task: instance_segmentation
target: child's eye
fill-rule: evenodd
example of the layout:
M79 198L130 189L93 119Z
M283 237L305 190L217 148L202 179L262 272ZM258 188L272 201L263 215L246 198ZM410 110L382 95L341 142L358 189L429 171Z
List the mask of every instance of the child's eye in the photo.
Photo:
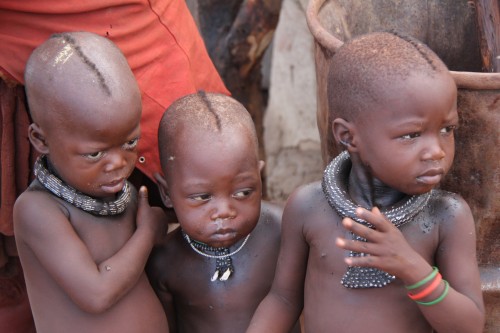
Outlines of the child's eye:
M87 154L84 154L83 156L88 159L94 161L96 161L100 159L104 156L104 152L100 151L99 152L95 152Z
M411 133L404 135L402 135L401 138L407 140L416 138L420 136L420 133L416 132L412 133Z
M451 125L449 126L443 127L440 131L441 134L450 134L452 133L456 130L457 126L455 125Z
M238 191L233 194L233 197L236 198L244 198L249 196L253 191L252 189L244 189L239 191Z
M191 200L198 201L208 201L211 197L211 195L209 194L197 194L189 197Z
M135 148L137 146L139 139L140 138L134 138L123 145L122 147L127 150L131 150Z

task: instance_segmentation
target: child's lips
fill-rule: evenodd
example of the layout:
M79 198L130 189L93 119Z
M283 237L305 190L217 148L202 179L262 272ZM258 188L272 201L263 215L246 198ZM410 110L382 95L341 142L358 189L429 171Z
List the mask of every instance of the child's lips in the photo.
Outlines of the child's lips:
M101 185L102 190L108 193L116 193L120 192L123 188L125 184L125 180L124 178L120 178L111 182Z
M213 238L217 241L222 242L231 240L235 238L236 236L236 232L232 230L226 229L222 229L224 230L219 230L215 233Z
M431 185L436 185L442 180L444 173L443 169L432 169L417 177L417 181L422 184Z

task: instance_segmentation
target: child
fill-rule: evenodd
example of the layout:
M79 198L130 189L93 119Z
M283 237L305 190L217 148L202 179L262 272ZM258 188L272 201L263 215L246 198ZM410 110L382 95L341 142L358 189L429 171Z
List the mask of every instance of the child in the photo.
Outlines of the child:
M274 282L271 291L258 308L247 332L286 332L303 310L305 332L375 332L392 333L413 332L482 332L484 313L475 248L475 226L468 206L459 195L435 189L450 167L454 156L454 131L458 124L456 87L445 65L431 50L418 41L392 33L374 33L359 37L347 43L333 56L328 81L329 110L334 139L347 148L325 170L323 181L300 187L289 198L283 214L283 238Z
M265 162L259 160L257 137L252 119L244 107L234 99L225 95L200 92L177 100L166 111L160 123L159 134L160 159L165 177L158 175L157 179L164 204L174 208L180 227L170 233L162 246L154 249L147 268L148 275L165 308L171 332L201 332L236 333L245 331L257 306L270 289L274 274L279 249L282 208L261 201L261 171Z
M28 60L25 78L28 102L33 121L29 129L29 140L41 155L34 168L36 178L15 204L14 219L17 246L24 272L37 332L168 332L168 327L162 307L144 273L144 267L156 236L162 233L161 213L148 206L145 189L138 195L126 180L133 170L137 156L137 144L140 136L141 98L137 84L124 56L114 44L105 38L86 32L55 34L36 49Z

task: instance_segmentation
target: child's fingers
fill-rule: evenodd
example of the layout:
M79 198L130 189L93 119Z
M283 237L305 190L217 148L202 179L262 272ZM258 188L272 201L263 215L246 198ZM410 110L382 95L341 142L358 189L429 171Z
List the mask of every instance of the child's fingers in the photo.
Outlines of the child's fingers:
M382 232L389 230L391 228L392 224L380 211L376 206L370 211L359 206L356 210L356 215L360 218L373 225L374 228Z
M147 221L148 219L147 217L150 212L150 207L148 199L148 192L146 187L145 186L141 186L138 193L138 208L136 214L136 225L141 225L145 222L142 221Z
M138 196L138 200L139 206L144 205L149 205L148 195L148 191L146 186L141 186L139 190Z
M343 226L349 231L361 237L371 241L376 241L376 235L378 231L356 222L353 220L349 218L344 218L342 221Z
M348 257L344 258L344 262L349 266L368 267L381 268L379 267L378 266L379 258L375 256L367 255L369 256L355 257Z
M139 196L142 198L148 198L148 191L146 186L141 186L139 190Z
M340 237L336 239L336 244L338 247L343 249L349 251L374 255L378 255L378 247L377 245L373 243L353 240L348 240Z
M377 258L373 252L375 248L372 244L365 242L351 240L347 240L343 238L336 238L336 244L338 247L348 251L352 251L366 254L362 257L349 257L343 258L347 265L352 266L371 266L373 267L376 263Z

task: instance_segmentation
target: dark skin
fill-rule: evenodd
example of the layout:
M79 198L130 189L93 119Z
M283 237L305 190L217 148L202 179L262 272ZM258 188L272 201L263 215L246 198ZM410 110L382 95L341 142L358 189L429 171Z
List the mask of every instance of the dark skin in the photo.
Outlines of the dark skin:
M28 294L37 332L168 332L168 325L160 303L146 277L144 267L155 239L164 232L162 210L149 207L146 188L141 189L139 196L133 189L133 199L122 214L107 217L90 214L53 195L36 179L15 203L14 218L16 242L25 276ZM141 105L140 94L126 62L116 50L85 33L74 33L74 37L84 51L94 50L96 68L104 68L102 75L107 79L109 75L116 77L117 81L107 80L111 94L104 93L94 81L85 79L92 75L86 66L82 66L80 58L63 46L64 52L59 52L61 45L54 39L41 46L45 57L37 58L26 67L34 75L27 80L27 87L34 87L28 92L35 122L30 127L30 140L36 149L47 156L47 162L55 173L68 184L85 194L101 200L114 199L123 187L125 180L133 170L137 156L136 145L141 132L139 126ZM37 80L56 74L59 78L49 83ZM52 54L69 57L57 64ZM79 84L74 84L73 77L79 77ZM55 97L54 92L64 92ZM108 61L118 66L110 66Z
M261 201L261 183L260 172L264 162L258 160L257 147L245 131L223 128L222 133L211 133L198 129L186 129L181 135L176 137L174 152L169 160L165 178L159 176L159 182L166 206L173 206L179 219L180 228L169 234L162 246L155 248L147 268L148 275L166 311L171 332L222 332L233 333L245 331L256 308L271 287L279 250L282 207ZM215 271L216 260L196 253L182 236L181 228L193 239L214 247L229 247L231 252L240 247L246 236L251 234L244 247L232 257L234 272L227 281L210 281ZM289 332L299 332L298 326Z
M26 278L30 302L38 332L142 332L145 326L156 332L167 332L167 323L160 305L143 271L144 265L156 232L144 223L136 230L135 224L137 204L137 200L118 218L96 218L59 199L56 199L41 188L39 184L33 183L17 207L25 211L16 215L19 219L16 229L20 235L16 239ZM139 212L137 216L138 222L151 220L152 217ZM143 193L140 205L147 208L147 197Z
M269 291L274 274L275 265L279 249L281 208L263 202L260 220L243 249L231 258L235 270L234 274L225 282L210 282L215 269L215 259L209 259L201 256L193 251L182 236L180 228L171 232L162 247L154 248L149 277L158 284L153 284L165 307L171 332L244 332L257 306ZM236 248L241 244L240 240L231 250Z
M458 195L438 190L426 207L416 218L399 229L394 226L375 208L370 210L358 208L357 215L373 225L374 229L368 228L348 218L342 219L327 202L320 183L316 182L300 188L289 197L283 216L282 242L276 275L271 291L258 308L247 332L285 332L303 309L305 329L309 332L366 332L481 332L484 324L484 311L475 248L475 230L473 218L466 202ZM382 105L374 106L372 113L357 119L334 119L332 128L336 141L345 142L352 159L348 194L359 206L371 207L373 203L385 208L409 195L424 193L434 188L450 168L454 153L453 131L458 123L456 107L456 88L448 73L441 72L432 77L413 73L411 78L388 87ZM450 284L449 292L442 302L431 306L418 305L408 297L405 286L416 283L431 273L432 266L437 266L442 275ZM376 267L396 276L396 280L383 288L363 289L350 289L341 285L340 280L349 265ZM443 281L424 301L433 301L442 294L445 285ZM367 257L347 258L348 250L367 253ZM349 231L368 239L366 243L352 240ZM420 292L427 284L412 292Z

